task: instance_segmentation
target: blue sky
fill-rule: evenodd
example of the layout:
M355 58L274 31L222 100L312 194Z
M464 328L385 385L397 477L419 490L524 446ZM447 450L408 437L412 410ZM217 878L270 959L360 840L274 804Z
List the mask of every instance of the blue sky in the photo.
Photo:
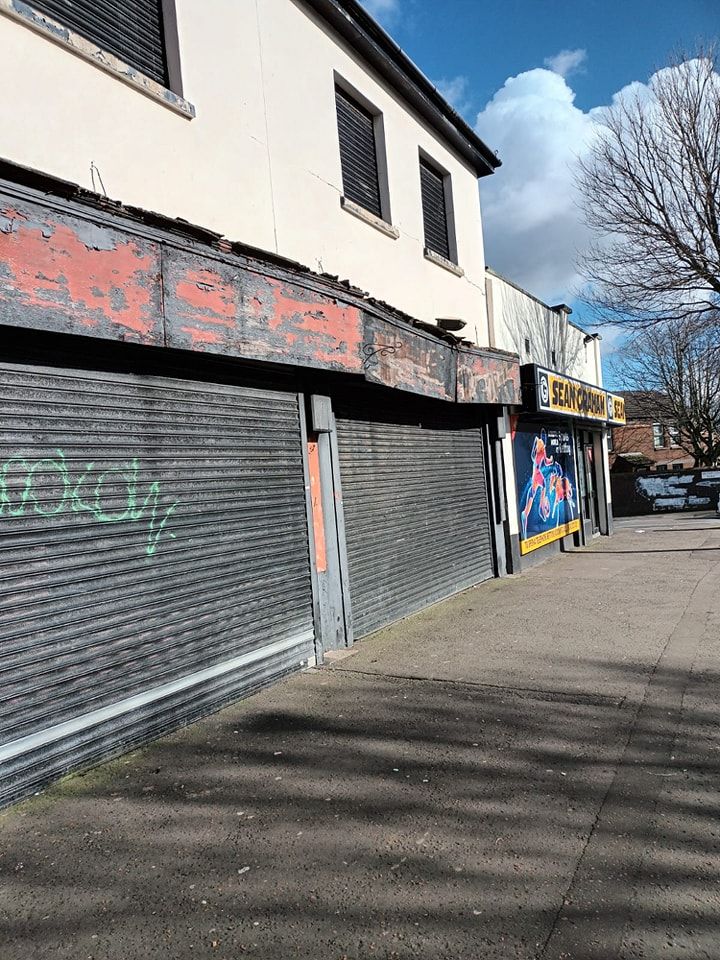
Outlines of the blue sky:
M503 167L480 182L487 263L550 303L565 301L576 307L574 319L588 324L588 316L576 298L583 284L575 266L577 254L589 237L579 215L571 168L589 138L594 112L631 84L646 83L654 72L665 65L676 50L691 52L720 34L720 0L497 0L360 0L501 158ZM605 331L608 348L616 340L615 332Z
M613 93L634 80L645 81L678 46L692 48L698 39L708 40L720 34L720 0L516 0L365 0L365 5L426 74L435 81L461 76L467 77L466 115L471 119L503 84L506 78L543 65L543 60L563 50L584 49L588 55L584 71L573 76L577 105L584 110L609 102Z

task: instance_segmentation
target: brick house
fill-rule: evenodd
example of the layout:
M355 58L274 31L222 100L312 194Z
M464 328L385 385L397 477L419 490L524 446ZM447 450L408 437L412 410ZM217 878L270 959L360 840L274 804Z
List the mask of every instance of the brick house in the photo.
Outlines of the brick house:
M694 458L679 445L679 427L673 422L666 396L658 391L621 391L620 395L624 397L627 421L626 425L613 428L611 433L609 459L611 470L615 473L643 470L684 470L694 465Z

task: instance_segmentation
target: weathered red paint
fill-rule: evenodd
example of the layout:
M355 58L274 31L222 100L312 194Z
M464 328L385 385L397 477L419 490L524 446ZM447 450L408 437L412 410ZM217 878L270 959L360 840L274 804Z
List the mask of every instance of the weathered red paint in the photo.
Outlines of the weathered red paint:
M95 219L78 203L76 216L64 207L51 207L47 196L38 203L5 191L5 202L0 201L0 304L3 324L208 352L218 355L352 373L373 382L418 394L463 403L513 404L521 402L518 358L493 351L452 346L397 320L372 301L360 301L338 285L311 274L283 268L285 279L280 279L269 262L266 274L261 260L238 257L230 249L204 251L178 244L176 236L156 234L154 240L138 235L136 226L117 215L110 224L107 210Z
M448 345L412 329L367 316L365 322L365 338L362 350L365 376L369 380L388 386L444 400L454 399L455 387L455 372L453 351Z
M40 309L51 319L56 310L75 324L79 324L85 333L112 326L117 332L118 339L132 339L148 343L161 342L161 319L158 315L153 286L159 289L159 254L153 247L107 230L100 248L89 246L71 224L48 218L42 222L32 221L21 211L5 207L0 213L12 226L0 233L0 300L11 300L18 306Z
M457 401L463 403L519 404L521 401L519 360L511 356L495 355L483 351L461 350L457 356Z
M308 470L310 486L310 495L313 525L316 567L319 573L325 572L327 568L327 554L321 493L321 479L318 444L316 439L310 439L308 443Z
M217 332L205 329L200 329L190 326L184 326L180 329L191 341L194 345L201 349L203 345L214 345L221 344L223 340L222 336Z
M188 317L199 313L204 323L221 325L231 328L236 325L238 310L237 300L238 292L237 286L227 282L218 272L208 269L188 270L185 278L178 281L175 288L175 296L189 307Z
M320 300L313 293L295 284L291 284L271 278L266 278L266 297L255 297L256 305L251 313L256 320L264 319L269 329L275 332L280 349L292 348L289 352L298 359L314 361L318 365L358 373L361 368L360 350L363 338L363 318L361 309L332 299Z

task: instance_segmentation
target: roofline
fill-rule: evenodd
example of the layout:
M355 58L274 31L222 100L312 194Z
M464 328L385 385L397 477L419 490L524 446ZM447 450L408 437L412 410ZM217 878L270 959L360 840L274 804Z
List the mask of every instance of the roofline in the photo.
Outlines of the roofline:
M487 265L484 270L492 276L504 282L543 307L555 313L559 312L559 308L568 306L565 304L558 304L555 306L551 306L543 301L538 297L525 289L516 283ZM566 315L565 319L568 324L584 334L590 333L590 331L572 320ZM601 335L597 334L598 338Z
M491 174L502 164L496 154L490 149L382 27L378 24L356 0L301 0L325 21L373 66L382 77L410 103L430 126L455 148L480 177Z

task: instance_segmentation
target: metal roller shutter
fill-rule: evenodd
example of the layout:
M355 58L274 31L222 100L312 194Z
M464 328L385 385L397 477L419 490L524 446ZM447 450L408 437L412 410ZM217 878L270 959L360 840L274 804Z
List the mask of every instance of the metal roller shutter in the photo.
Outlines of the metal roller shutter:
M382 207L380 193L375 134L375 121L373 115L337 86L335 90L341 164L344 196L382 218Z
M442 256L446 259L450 259L450 252L445 192L444 177L425 161L421 159L420 164L421 194L423 215L425 244L427 248Z
M462 420L456 413L425 409L418 404L416 414L394 410L392 418L376 409L354 410L347 404L336 408L338 448L342 489L354 635L356 639L447 596L493 576L493 558L481 427Z
M162 8L162 0L33 0L32 6L45 13L163 85L167 85L167 69Z
M313 655L313 620L300 412L297 394L165 378L0 365L0 804L23 795L69 769L143 741L216 708L306 663Z

